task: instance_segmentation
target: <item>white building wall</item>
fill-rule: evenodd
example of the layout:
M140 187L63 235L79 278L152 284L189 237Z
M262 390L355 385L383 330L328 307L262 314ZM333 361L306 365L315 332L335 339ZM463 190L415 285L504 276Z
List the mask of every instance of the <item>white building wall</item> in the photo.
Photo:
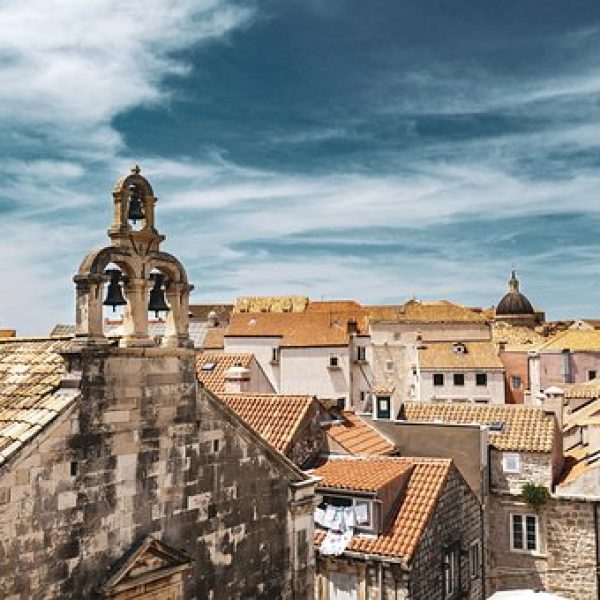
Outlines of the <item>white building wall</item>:
M280 393L280 365L272 363L273 351L273 347L278 347L282 338L276 337L265 337L261 338L255 337L225 337L224 346L224 351L230 353L252 353L260 365L276 393Z
M393 342L405 344L415 343L418 334L425 341L489 341L491 337L491 329L489 325L485 323L372 323L370 332L374 345Z
M491 404L505 404L505 387L504 372L500 370L466 370L428 369L420 371L420 377L419 384L421 401L429 401L433 400L444 401L467 401L472 402L476 401L487 402ZM460 387L453 384L453 373L463 373L465 378L465 385ZM444 373L444 386L438 386L433 385L433 373ZM476 373L487 373L487 386L476 385Z
M280 359L280 392L288 394L311 394L323 399L335 399L344 398L349 406L350 394L350 375L351 365L349 347L313 347L311 348L281 348ZM329 368L331 355L338 357L338 368Z

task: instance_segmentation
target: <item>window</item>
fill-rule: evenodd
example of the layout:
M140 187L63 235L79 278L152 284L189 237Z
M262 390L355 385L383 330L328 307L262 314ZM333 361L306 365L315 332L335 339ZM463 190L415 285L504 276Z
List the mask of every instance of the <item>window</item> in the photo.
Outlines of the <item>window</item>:
M390 360L386 360L385 365L385 371L389 373L393 373L394 371L394 361Z
M443 386L444 384L444 374L440 373L437 373L433 374L433 385L436 386Z
M455 373L453 376L453 382L455 386L464 386L465 382L465 378L464 374L460 373Z
M520 455L517 453L503 453L502 461L503 467L503 471L506 473L520 473Z
M274 347L272 348L272 352L271 363L274 364L278 364L280 360L280 348L278 347Z
M391 412L390 405L390 396L377 396L377 418L384 419L390 419Z
M485 373L477 373L476 376L476 385L479 386L487 386L487 374Z
M537 515L527 514L510 514L510 528L511 550L515 551L536 552L539 550L539 524Z
M588 375L588 379L589 381L593 380L597 378L597 371L595 370L588 370L587 375Z
M357 349L357 361L362 362L366 362L366 347L362 346L357 346L356 351Z
M329 368L339 368L339 357L335 355L331 355L329 359Z
M216 365L216 363L214 362L207 362L203 364L200 371L209 372L213 371Z
M520 390L521 389L522 381L520 376L516 375L512 375L511 378L511 385L512 389L516 390Z
M443 583L444 587L443 592L443 599L448 600L457 597L460 589L460 573L459 550L459 544L455 544L445 549L443 557Z
M402 336L400 332L395 332L393 337L394 339L394 341L400 341Z
M471 579L475 579L479 577L481 572L481 558L480 545L479 541L475 541L470 544L469 550L469 573Z
M329 592L328 596L329 600L357 600L359 586L356 575L353 573L338 571L329 571L327 576L329 581Z

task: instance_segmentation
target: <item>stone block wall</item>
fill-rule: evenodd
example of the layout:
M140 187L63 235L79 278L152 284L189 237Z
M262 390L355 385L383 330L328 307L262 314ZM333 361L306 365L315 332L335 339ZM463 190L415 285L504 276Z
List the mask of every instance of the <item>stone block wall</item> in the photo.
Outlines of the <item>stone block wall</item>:
M468 486L455 467L453 467L437 505L435 512L421 540L411 563L409 594L410 600L439 600L443 592L443 573L442 569L444 548L455 542L460 542L460 587L463 593L460 597L472 600L484 599L483 574L481 570L478 577L471 578L469 573L468 550L473 542L481 541L482 531L482 522L480 505ZM479 547L483 557L483 547Z
M491 495L488 512L490 540L489 552L488 592L524 588L544 590L578 600L591 600L597 598L596 557L596 537L594 519L594 503L585 501L553 498L537 513L517 497ZM510 514L537 514L539 518L540 547L538 552L510 551Z
M553 485L554 465L555 457L550 453L542 453L520 452L520 473L505 473L503 470L503 452L491 447L490 452L490 464L491 490L502 492L507 492L518 495L521 493L523 484L527 482L531 482L546 486L550 491Z
M150 534L193 558L192 567L184 574L184 598L279 598L308 597L312 592L314 573L312 510L314 491L293 468L244 427L236 417L205 391L197 392L193 353L186 350L114 348L104 350L87 348L70 358L73 368L81 371L81 398L0 472L0 597L5 599L54 597L67 598L92 598L117 562L136 541Z

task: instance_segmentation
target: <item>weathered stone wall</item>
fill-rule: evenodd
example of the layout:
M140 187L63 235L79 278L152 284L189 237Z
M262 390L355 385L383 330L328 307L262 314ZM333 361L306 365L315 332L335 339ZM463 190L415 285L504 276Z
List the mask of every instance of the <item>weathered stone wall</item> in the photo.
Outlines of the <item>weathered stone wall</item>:
M299 467L305 469L310 468L315 460L323 453L327 451L327 441L325 431L320 422L326 421L330 416L324 409L320 402L315 401L303 424L299 428L299 432L296 439L294 440L291 448L287 455L290 460Z
M591 600L597 598L596 561L596 538L594 520L594 504L590 502L553 498L537 513L539 517L540 547L538 552L510 551L510 514L537 514L518 497L491 495L488 514L490 531L488 593L496 591L527 588L544 590L577 600Z
M481 540L482 526L480 506L470 489L454 467L439 500L434 515L421 540L411 564L412 568L410 577L409 596L411 600L440 600L443 592L443 573L442 569L444 548L455 542L460 542L460 587L463 592L462 598L473 600L480 600L484 598L483 579L482 571L477 578L470 578L469 567L468 550L472 542Z
M520 452L520 473L505 473L503 470L503 462L502 458L504 453L491 447L490 456L491 488L493 491L508 492L518 495L521 493L523 484L527 482L532 482L537 484L546 486L549 490L552 488L553 480L554 463L556 459L554 455L550 453L542 453Z
M150 534L195 559L184 577L184 598L281 598L306 597L313 592L312 486L295 489L293 469L272 453L225 408L205 391L197 393L193 352L179 349L85 349L80 357L82 397L0 474L0 597L5 599L30 598L91 598L124 553L138 540Z

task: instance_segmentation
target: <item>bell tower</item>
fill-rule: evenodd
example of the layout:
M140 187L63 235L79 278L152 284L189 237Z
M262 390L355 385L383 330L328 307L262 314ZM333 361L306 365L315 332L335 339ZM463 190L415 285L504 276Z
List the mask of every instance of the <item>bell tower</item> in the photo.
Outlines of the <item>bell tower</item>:
M91 343L102 343L106 341L103 329L103 306L124 306L123 321L123 336L119 344L124 347L141 346L155 346L156 342L148 337L148 311L167 313L165 334L161 345L169 347L190 347L189 332L189 294L193 287L189 283L184 267L176 258L160 249L165 237L158 232L155 226L155 207L157 200L149 183L141 174L140 168L136 165L128 174L117 182L113 191L113 220L108 232L111 245L91 252L84 258L74 279L76 286L76 337Z

